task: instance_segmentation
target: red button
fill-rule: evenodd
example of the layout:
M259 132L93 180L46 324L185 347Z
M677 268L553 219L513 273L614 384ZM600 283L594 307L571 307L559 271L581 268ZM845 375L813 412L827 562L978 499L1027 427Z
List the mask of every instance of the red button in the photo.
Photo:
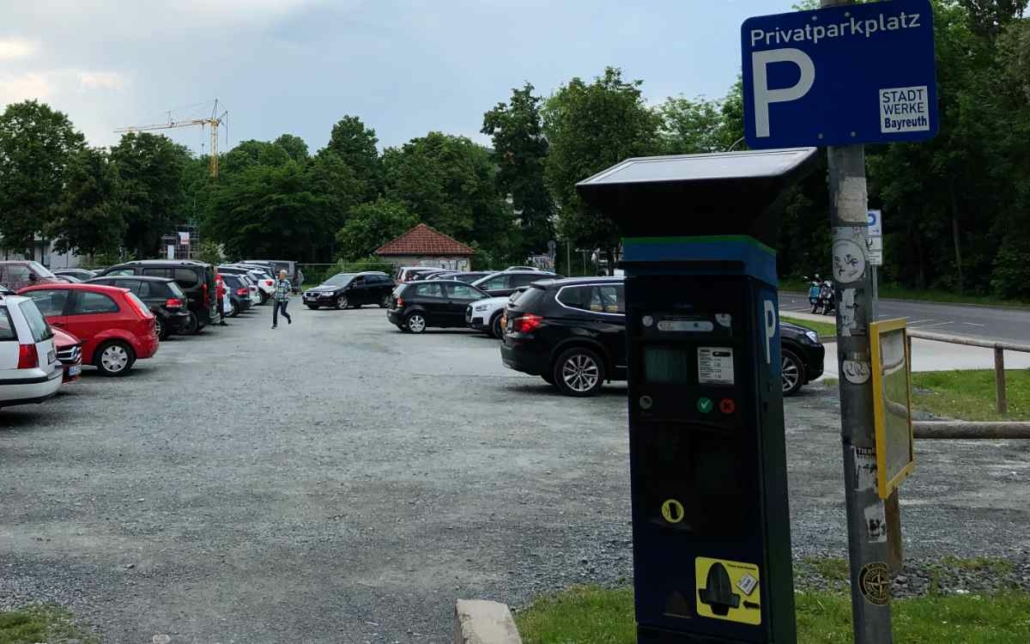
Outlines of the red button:
M720 410L723 414L728 415L734 413L736 408L735 403L732 399L724 398L719 403Z

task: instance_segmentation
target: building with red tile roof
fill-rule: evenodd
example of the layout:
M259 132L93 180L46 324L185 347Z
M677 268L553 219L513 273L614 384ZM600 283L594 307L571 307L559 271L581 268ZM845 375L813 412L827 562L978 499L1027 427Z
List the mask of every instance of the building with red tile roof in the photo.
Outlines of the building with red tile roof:
M375 255L398 266L432 266L457 270L469 270L471 257L476 253L474 249L424 224L419 225L385 244L375 251Z

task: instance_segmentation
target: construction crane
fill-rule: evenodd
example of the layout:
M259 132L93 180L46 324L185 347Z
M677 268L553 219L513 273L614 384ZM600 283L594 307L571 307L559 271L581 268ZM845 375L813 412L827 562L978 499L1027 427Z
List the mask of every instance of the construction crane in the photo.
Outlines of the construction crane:
M133 126L116 129L114 133L125 133L140 132L196 126L209 127L210 139L210 151L209 172L211 178L217 178L219 169L218 150L218 129L223 123L227 124L228 109L219 114L219 102L216 98L210 117L175 120L169 111L167 122L156 124L137 126Z

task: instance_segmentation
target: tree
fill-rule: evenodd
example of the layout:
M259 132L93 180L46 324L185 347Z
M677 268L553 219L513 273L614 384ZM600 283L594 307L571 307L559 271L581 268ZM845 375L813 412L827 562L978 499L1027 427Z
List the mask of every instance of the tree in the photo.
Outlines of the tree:
M477 242L500 257L509 257L514 250L510 244L515 234L512 208L497 192L494 177L495 169L487 150L466 138L431 132L427 136L414 139L399 148L387 149L383 158L388 198L401 203L424 223L465 243Z
M324 201L311 190L311 177L303 164L290 160L281 166L255 165L245 169L221 182L212 191L209 213L204 229L209 236L222 244L224 251L232 258L246 255L297 258L309 258L336 232L323 217L317 216L324 206Z
M285 150L291 159L295 161L306 161L309 157L309 153L307 144L303 139L297 136L289 134L281 134L274 142L275 145Z
M999 35L1006 26L1015 20L1022 17L1028 5L1028 0L959 0L962 6L968 14L970 26L978 34L993 39Z
M319 211L312 214L325 220L327 229L337 231L344 225L352 208L363 200L367 192L367 185L356 176L354 170L336 153L327 148L320 151L312 160L308 167L312 192L319 197ZM330 236L328 249L331 259L334 255Z
M409 212L402 203L381 198L374 202L361 204L353 209L346 224L336 235L341 258L348 261L354 261L371 256L374 251L385 243L409 230L418 223L417 217Z
M377 146L378 142L375 130L366 127L358 117L348 115L344 117L333 126L327 149L338 155L353 171L355 177L364 183L366 189L360 201L372 200L380 193L382 186L382 170Z
M126 224L115 204L116 174L105 151L91 148L83 148L70 159L65 172L65 186L54 212L54 217L49 228L49 234L57 240L55 244L56 250L63 253L71 251L92 256L101 253L115 253L120 247L126 231Z
M12 249L32 251L36 234L42 234L47 228L62 197L68 163L84 146L84 136L76 131L66 115L36 101L9 104L0 117L0 220L0 235L3 239L3 245Z
M491 136L493 144L493 162L497 167L496 180L500 194L510 196L521 233L521 255L525 256L532 252L543 253L554 236L552 220L554 213L553 202L547 188L544 176L549 144L544 136L540 109L542 98L533 95L534 87L527 82L522 89L513 89L511 98L507 104L499 103L484 115L482 133Z
M734 125L727 122L722 101L711 101L700 98L692 100L681 97L670 97L656 109L661 119L661 127L659 133L662 154L690 154L726 151L742 136L732 129Z
M614 266L614 250L621 240L618 230L613 222L581 201L575 190L576 183L629 157L653 154L658 148L657 132L660 118L645 103L640 90L643 81L624 82L620 69L608 67L604 74L589 84L578 78L573 78L546 101L544 109L544 130L550 143L545 172L546 181L560 212L560 228L563 236L579 244L604 249L610 266Z
M130 133L124 135L118 145L112 148L110 157L117 174L117 187L115 207L127 225L124 245L140 258L151 257L158 253L162 236L173 231L174 227L183 222L183 194L182 175L190 159L189 150L165 137L146 133Z

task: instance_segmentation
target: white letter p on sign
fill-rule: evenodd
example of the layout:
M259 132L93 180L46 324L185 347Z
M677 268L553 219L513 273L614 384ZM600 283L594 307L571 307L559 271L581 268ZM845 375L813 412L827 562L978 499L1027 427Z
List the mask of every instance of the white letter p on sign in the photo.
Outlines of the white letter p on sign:
M790 48L783 49L752 52L753 85L756 137L770 137L769 104L794 101L806 95L813 85L815 78L815 69L813 60L801 50ZM769 90L767 68L769 64L784 62L794 63L800 69L800 78L795 86Z

